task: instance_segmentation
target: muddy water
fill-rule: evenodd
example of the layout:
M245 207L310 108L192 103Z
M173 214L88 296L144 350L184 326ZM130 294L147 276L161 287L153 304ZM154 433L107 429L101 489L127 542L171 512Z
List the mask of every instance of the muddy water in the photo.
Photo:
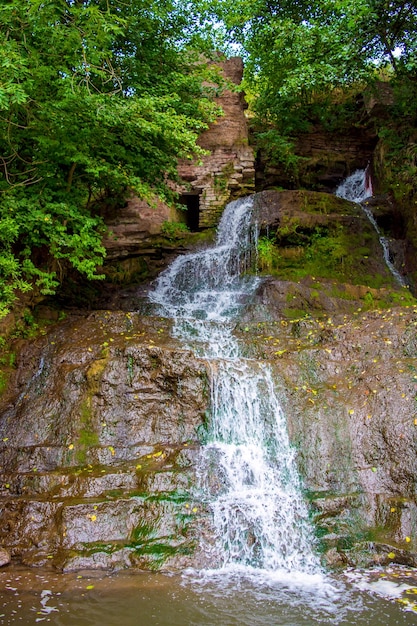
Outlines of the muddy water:
M0 619L3 624L25 624L48 623L58 625L99 626L213 626L217 625L240 626L299 626L321 624L387 626L417 624L417 615L413 610L413 600L416 596L417 573L403 569L376 570L372 572L357 572L336 577L273 575L246 572L244 577L219 571L213 575L192 572L180 577L157 574L121 573L110 575L82 573L61 574L23 569L7 569L0 572Z

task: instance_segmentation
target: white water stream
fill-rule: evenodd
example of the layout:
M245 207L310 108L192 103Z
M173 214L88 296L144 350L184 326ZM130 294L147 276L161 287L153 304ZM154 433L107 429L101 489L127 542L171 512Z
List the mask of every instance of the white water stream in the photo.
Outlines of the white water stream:
M372 187L370 181L367 177L366 170L358 170L343 181L336 190L335 195L337 196L356 203L360 205L363 211L377 233L383 252L384 261L397 283L405 288L407 284L404 278L398 271L392 263L391 258L389 239L384 236L381 231L370 208L364 201L373 195Z
M234 321L240 310L254 292L259 282L256 277L241 274L250 267L256 251L257 228L252 224L252 197L233 202L228 205L219 224L217 241L213 247L177 258L158 279L150 300L158 305L160 315L174 318L174 334L211 364L211 420L199 470L201 490L212 512L216 538L214 553L224 569L255 568L270 571L317 573L320 569L312 548L313 538L288 436L285 419L275 390L271 371L267 364L241 358L238 343L232 333Z

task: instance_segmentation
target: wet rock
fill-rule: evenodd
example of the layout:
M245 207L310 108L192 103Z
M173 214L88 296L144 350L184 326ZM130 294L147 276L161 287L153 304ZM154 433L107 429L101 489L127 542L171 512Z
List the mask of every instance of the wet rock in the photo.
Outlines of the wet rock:
M357 169L364 169L370 161L377 139L374 131L371 127L353 128L351 125L346 133L341 132L336 135L317 124L306 133L300 133L295 142L294 153L301 158L295 170L285 164L272 164L263 150L258 151L256 186L257 190L275 186L287 189L308 188L323 191L333 191L343 179Z
M80 567L117 568L173 568L206 563L204 553L213 555L212 532L205 508L191 496L200 436L204 436L208 383L205 364L168 337L169 328L156 318L152 323L134 314L96 312L89 319L69 321L25 349L16 378L14 397L5 398L0 431L3 458L0 508L3 521L0 536L4 546L27 565L51 564L68 570ZM331 566L386 562L390 553L374 546L395 546L399 562L414 562L417 513L415 491L417 431L415 405L416 308L334 314L299 320L284 318L276 297L271 297L273 283L267 281L262 297L268 321L245 321L245 326L236 330L254 357L268 360L274 368L305 489L311 500L312 516Z
M417 565L417 554L400 548L396 546L376 543L374 546L376 556L373 561L379 565L388 565L394 563L407 566L416 567Z
M200 508L189 493L195 478L195 458L198 453L200 432L204 430L207 401L207 373L203 362L168 337L162 320L142 321L137 315L120 313L111 314L101 312L87 319L70 321L28 346L21 356L22 369L17 372L13 394L5 398L0 423L2 458L0 485L1 540L14 556L29 565L50 564L67 570L85 566L102 568L139 567L162 567L166 561L183 563L194 540L194 526Z
M2 567L10 563L11 561L11 556L8 550L5 549L0 547L0 567Z
M336 548L332 548L325 553L325 562L328 567L332 569L339 567L345 567L347 563L346 559L343 553L339 552Z
M415 492L417 433L415 347L417 320L417 306L365 312L361 310L295 320L285 317L274 301L264 299L268 321L258 322L247 320L239 335L243 339L250 336L251 353L268 360L274 366L291 438L296 448L298 466L311 501L312 514L322 546L344 552L343 558L352 565L375 562L375 549L368 546L384 544L397 546L402 562L412 562L417 549L415 530L417 526L417 506Z
M0 406L0 444L2 456L0 483L1 544L16 558L29 565L50 565L67 570L86 567L113 569L128 567L155 569L218 564L209 512L195 494L197 457L205 434L210 388L206 363L170 336L171 321L124 312L97 311L86 317L73 317L23 347L18 367ZM407 306L365 311L365 296L369 305L391 297L401 303L407 291L372 290L362 285L336 284L311 277L298 283L272 278L265 280L235 331L246 357L269 361L273 369L305 491L326 563L335 567L394 562L413 564L416 552L417 505L415 493L417 430L416 394L417 306ZM280 223L282 214L268 212L267 221ZM301 303L307 315L297 313Z

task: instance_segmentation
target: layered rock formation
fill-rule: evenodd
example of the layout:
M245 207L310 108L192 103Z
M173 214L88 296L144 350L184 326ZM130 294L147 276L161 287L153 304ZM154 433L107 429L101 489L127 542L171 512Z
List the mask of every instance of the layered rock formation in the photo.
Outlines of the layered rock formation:
M353 313L340 313L345 303L332 299L333 311L324 308L314 317L308 315L296 319L283 315L283 298L301 291L303 287L272 280L262 286L260 295L263 305L264 322L246 319L240 330L242 339L251 335L249 354L276 364L276 375L292 441L297 450L298 467L312 508L312 516L326 561L332 565L364 565L394 562L417 565L417 505L415 496L417 427L415 394L417 379L416 369L417 345L417 307L392 308L378 311L363 312L359 305ZM313 283L304 286L304 303L315 299L313 293L318 291ZM364 303L349 301L350 306Z
M280 187L284 189L296 189L300 188L332 192L341 181L357 169L363 169L371 162L374 149L377 142L376 131L372 128L350 128L344 133L329 132L317 125L308 132L299 134L294 140L294 153L298 159L296 167L280 164L273 164L262 149L258 152L256 170L256 187L258 191L272 187Z
M100 312L65 324L26 348L20 356L21 365L15 385L4 399L0 430L2 454L0 507L1 513L0 543L9 549L12 555L28 565L53 565L62 569L139 567L147 569L159 568L168 560L172 568L186 565L195 546L195 522L201 514L190 492L195 480L194 460L199 433L204 424L207 404L207 375L202 363L167 339L168 329L164 320L141 320L134 314Z
M23 342L17 368L0 400L1 491L0 506L1 516L0 543L16 559L30 565L51 564L62 569L139 567L175 569L208 563L201 547L203 538L210 542L210 521L204 501L196 490L196 459L205 434L210 391L210 368L170 336L170 321L151 315L105 310L70 318L31 342ZM415 396L417 381L417 307L406 289L396 289L385 267L375 234L357 205L315 192L265 192L257 197L257 211L263 230L280 242L280 267L261 283L254 301L249 303L235 330L245 357L269 362L273 367L301 475L326 561L333 565L400 562L416 564L417 505L415 496L417 427ZM371 274L380 284L372 288L363 281ZM317 272L301 275L314 261ZM134 309L135 299L122 303ZM340 244L332 258L335 241Z

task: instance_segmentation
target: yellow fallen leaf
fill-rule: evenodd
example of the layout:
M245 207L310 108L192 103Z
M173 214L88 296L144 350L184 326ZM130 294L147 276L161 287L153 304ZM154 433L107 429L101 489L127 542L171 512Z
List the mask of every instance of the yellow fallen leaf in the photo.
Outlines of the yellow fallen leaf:
M74 448L74 444L70 444L68 447L69 450L72 450Z
M142 465L141 464L137 464L136 467L136 469L141 469L142 467Z
M113 457L115 453L115 452L114 448L112 447L114 446L108 446L108 449L111 453Z
M89 515L90 520L94 522L95 521L97 520L97 516L93 514L94 515Z
M348 411L349 415L353 415L354 414L354 410L352 409L351 409Z
M391 552L387 554L388 558L392 559L395 558L395 553Z
M159 457L163 454L162 451L159 451L153 454L153 456L154 458L158 458Z
M396 507L391 507L390 511L391 513L396 512Z
M193 507L192 512L195 513L199 510L198 509L197 507Z
M411 542L411 539L408 535L407 537L406 535L405 540L407 543Z
M94 589L94 585L90 585L86 586L86 589L89 590Z

